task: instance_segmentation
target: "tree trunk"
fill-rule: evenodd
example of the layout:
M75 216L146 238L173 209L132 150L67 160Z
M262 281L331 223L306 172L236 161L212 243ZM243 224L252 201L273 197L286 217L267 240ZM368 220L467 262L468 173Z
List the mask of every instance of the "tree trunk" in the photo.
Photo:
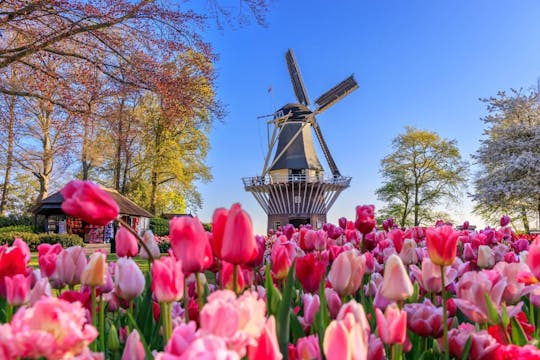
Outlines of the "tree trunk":
M414 226L418 226L419 225L419 221L418 217L419 213L419 207L418 198L419 192L418 185L415 181L415 187L414 192L415 190L414 207Z
M83 127L83 139L81 153L82 178L82 180L89 180L89 173L91 164L89 154L89 119L85 117ZM89 113L91 113L91 105L88 106Z
M527 216L527 212L525 208L522 208L521 211L521 216L524 227L525 232L528 234L530 234L530 228L528 218Z
M150 211L152 214L156 214L157 200L158 175L156 170L155 172L155 167L154 165L152 169L151 180L151 186L150 207Z
M122 100L119 111L118 125L117 142L117 146L115 156L115 160L113 168L113 181L115 190L120 191L121 163L122 150L123 146L122 145L124 140L123 137L123 116L124 100Z
M5 169L4 180L2 187L2 193L0 203L0 215L4 215L6 209L6 205L8 200L11 173L13 162L13 152L14 134L15 112L15 105L16 99L14 96L10 98L9 111L7 142L7 149Z

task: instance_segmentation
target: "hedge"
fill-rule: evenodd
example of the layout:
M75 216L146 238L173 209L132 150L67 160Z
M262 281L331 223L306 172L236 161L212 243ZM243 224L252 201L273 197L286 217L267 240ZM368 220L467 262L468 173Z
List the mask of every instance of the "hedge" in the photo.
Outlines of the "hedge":
M0 227L4 227L18 225L29 225L29 226L33 225L33 221L32 217L28 216L20 215L12 215L8 216L0 216Z
M76 235L66 234L38 234L27 232L0 232L0 244L12 244L15 237L22 238L28 245L31 251L33 252L37 251L37 246L42 243L47 243L52 244L59 243L65 248L76 245L85 246L82 238Z
M0 227L0 233L11 232L26 232L33 233L33 226L29 225L9 225L11 226Z

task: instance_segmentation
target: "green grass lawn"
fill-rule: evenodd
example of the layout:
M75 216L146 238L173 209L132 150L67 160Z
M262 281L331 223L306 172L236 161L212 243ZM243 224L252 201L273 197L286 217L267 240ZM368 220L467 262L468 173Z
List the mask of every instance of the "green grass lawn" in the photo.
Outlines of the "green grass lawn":
M134 260L139 266L143 272L148 272L149 270L149 263L147 259L143 259L138 256L133 258ZM31 254L32 256L29 265L35 268L39 268L38 259L38 253L36 252L32 252ZM107 262L112 262L117 260L117 258L116 254L108 254L107 257Z

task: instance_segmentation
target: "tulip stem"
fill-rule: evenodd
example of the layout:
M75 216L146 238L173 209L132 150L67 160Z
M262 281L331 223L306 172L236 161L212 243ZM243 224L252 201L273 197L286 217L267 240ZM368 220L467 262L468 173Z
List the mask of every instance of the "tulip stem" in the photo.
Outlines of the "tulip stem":
M155 261L154 260L153 256L148 247L144 241L140 236L127 222L120 218L117 218L116 221L120 224L136 237L137 240L141 247L145 250L148 255L148 260L151 262Z
M239 292L238 285L238 266L239 265L235 264L233 266L233 291L234 291L237 296Z
M447 312L446 299L446 289L445 278L444 265L440 265L441 271L442 292L441 296L442 296L441 302L442 300L443 312L443 335L444 343L445 359L448 360L449 358L449 353L448 330Z
M133 300L129 300L128 305L127 314L128 312L128 317L133 317ZM132 330L128 322L128 334Z
M197 272L196 274L195 272L196 286L197 296L199 311L201 311L204 304L203 303L203 296L204 291L202 282L201 277L201 273Z
M170 303L162 302L161 305L161 313L163 329L164 339L164 343L167 344L171 336L172 332L172 304Z
M6 312L6 323L10 323L12 318L13 312L13 305L7 303Z
M97 310L96 293L96 288L95 286L91 286L91 310L92 324L97 331L98 328ZM95 351L97 350L97 340L95 340L92 344L92 350Z
M392 360L401 360L402 358L402 345L400 344L393 344L392 347L392 354L391 356Z
M100 351L105 351L105 326L104 311L105 313L104 307L104 303L102 294L100 295L99 308L99 327L100 347L101 347Z
M185 322L188 323L189 323L189 297L188 290L187 281L184 281L184 294L183 298L184 308L184 312Z

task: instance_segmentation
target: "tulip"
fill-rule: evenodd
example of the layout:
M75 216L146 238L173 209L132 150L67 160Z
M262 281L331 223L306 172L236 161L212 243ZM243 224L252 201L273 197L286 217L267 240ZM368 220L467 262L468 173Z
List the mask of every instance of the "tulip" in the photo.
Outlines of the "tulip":
M264 262L264 257L266 249L266 237L259 235L255 235L255 241L257 245L257 256L255 257L249 262L246 265L251 268L260 267Z
M72 287L75 285L80 284L81 280L81 276L87 264L86 255L84 249L80 246L73 246L61 251L56 258L56 272L55 277L64 283Z
M152 263L151 271L152 277L152 291L157 301L160 302L168 303L180 300L182 298L184 290L184 275L182 271L182 266L181 261L171 257L163 257L162 259L156 260Z
M57 255L61 252L63 248L60 244L53 244L55 245L47 244L41 244L37 246L38 252L38 261L41 272L43 276L51 277L55 273L56 267L56 261Z
M222 246L221 251L222 259L235 265L245 264L257 256L258 249L253 235L252 224L250 216L241 208L240 204L234 204L229 211L223 235Z
M234 269L234 265L229 263L225 261L222 261L222 265L220 273L220 279L222 288L232 290L234 291L234 274L233 276ZM245 280L243 275L243 271L238 271L237 276L237 287L239 291L242 291L246 285L245 284Z
M221 250L223 242L223 237L228 216L229 212L226 208L219 208L214 211L212 222L212 248L215 256L221 259Z
M151 258L155 259L159 258L160 254L160 250L153 233L152 230L148 229L150 230L146 230L143 236L143 241L146 245L150 252ZM139 251L139 256L144 259L149 259L150 257L149 255L143 246L142 245Z
M540 245L535 243L534 243L530 245L526 259L526 262L531 270L534 276L538 279L540 279ZM526 253L527 253L527 251L523 251L519 254L521 259L521 254Z
M385 266L383 279L380 290L382 295L386 298L393 301L403 301L413 294L414 289L409 276L399 256L392 254L388 259Z
M500 226L503 227L507 226L510 222L511 219L510 218L508 215L505 215L501 217L500 222Z
M35 283L29 294L29 305L32 306L37 302L43 298L51 297L51 287L49 282L47 278L42 278Z
M417 303L407 304L403 307L407 314L407 324L409 329L420 336L426 337L430 336L436 338L443 336L443 316L442 309L434 306L429 299L425 299L423 303Z
M444 225L437 228L429 228L426 230L427 246L430 258L434 264L443 266L450 265L453 263L456 257L458 236L459 238L459 232L454 231L452 227L448 225Z
M104 253L98 252L94 252L90 257L88 263L82 273L81 278L81 283L92 287L105 285L106 279L108 267L107 268L106 257Z
M326 273L326 268L327 264L324 260L317 259L313 253L310 253L302 257L297 258L295 267L296 275L302 286L305 292L313 293L318 291L321 281L325 277Z
M312 325L315 318L316 313L320 310L320 300L318 295L306 294L302 294L302 303L304 304L303 311L303 316L298 318L299 321L306 330Z
M462 323L456 328L451 329L448 334L449 336L449 348L451 353L457 358L462 358L463 352L468 341L471 337L471 343L469 355L469 359L473 359L484 360L493 359L496 351L500 344L485 330L478 331L471 323Z
M22 252L24 256L25 261L26 265L31 259L31 252L28 245L22 238L16 237L12 245L12 247L19 248Z
M72 180L60 192L64 199L61 206L63 212L71 216L79 218L88 223L94 225L103 226L114 220L118 216L119 208L117 204L111 196L97 185L89 181Z
M264 328L258 340L256 346L250 346L248 352L248 360L279 360L283 357L280 351L276 333L276 325L274 316L272 314L268 319Z
M397 344L403 344L406 338L407 320L407 313L404 311L399 309L396 304L387 305L384 315L379 308L375 308L378 334L384 344L388 345Z
M371 334L369 339L368 348L368 355L367 360L376 360L387 359L384 345L379 337L375 336L376 335Z
M388 237L393 243L397 253L399 254L401 251L403 246L404 240L404 232L400 229L393 229L388 233Z
M186 324L184 323L178 325L174 330L171 337L164 350L168 354L176 356L182 356L190 344L197 338L196 331L196 324L193 320Z
M520 274L529 274L529 269L526 264L520 263L513 263L499 262L494 266L493 270L494 270L501 274L502 277L506 279L507 285L504 290L502 297L502 301L508 304L514 304L518 302L521 298L521 297L527 293L529 289L525 285L519 278Z
M186 216L181 217L175 217L170 220L170 229L171 247L176 257L181 260L184 274L189 274L203 271L210 267L213 261L212 251L208 237L199 219Z
M332 321L326 329L323 342L323 349L327 360L348 360L359 359L363 360L367 359L368 347L368 339L361 324L356 322L352 314L347 314L344 319Z
M341 307L339 312L336 318L338 320L345 320L348 314L350 314L354 317L355 323L360 324L360 325L364 332L366 337L369 337L371 331L369 322L368 321L364 309L362 305L358 303L353 299L348 302Z
M341 296L352 295L358 290L362 282L365 269L365 258L354 250L349 250L339 254L332 264L330 271L328 275L328 279L332 285L332 286Z
M141 342L139 333L134 329L127 338L123 354L121 360L144 360L146 356L143 344Z
M490 247L486 245L480 245L478 251L478 256L477 263L478 267L483 268L489 268L493 267L495 263L495 259L492 251Z
M6 293L5 282L5 277L10 276L14 276L20 274L26 274L26 265L25 256L22 250L18 247L14 247L0 246L0 295L5 297Z
M422 269L419 269L416 265L412 265L410 268L416 280L424 290L434 293L440 293L442 290L442 284L441 267L436 265L427 257L422 260ZM456 279L458 272L452 267L445 267L444 270L445 285L452 283Z
M296 348L296 352L298 360L321 360L321 355L317 335L313 335L304 337L298 339ZM289 359L291 358L289 355Z
M7 297L7 301L10 305L15 306L19 306L24 304L28 299L29 291L30 293L31 278L21 274L17 274L12 277L5 277L5 281Z
M138 253L138 245L136 237L132 234L129 230L122 226L116 234L116 251L118 257L135 257Z
M338 219L338 223L339 227L343 229L344 230L346 229L347 223L347 218L343 217L342 217Z
M370 233L376 225L374 214L375 209L374 205L366 205L362 206L356 206L356 217L355 226L363 235Z
M325 296L331 318L336 318L338 314L342 304L341 299L339 295L334 289L330 288L325 288Z
M401 259L405 265L409 265L414 264L418 262L418 256L416 250L417 250L417 246L416 242L412 239L405 239L401 250L399 253L399 255Z
M114 277L115 283L115 291L118 296L119 297L125 300L133 300L143 292L145 285L145 279L143 273L133 259L125 257L117 260Z
M275 243L272 249L271 256L272 269L272 273L276 279L282 279L286 278L290 268L291 267L296 255L296 248L295 244L287 240L285 236L281 236Z

